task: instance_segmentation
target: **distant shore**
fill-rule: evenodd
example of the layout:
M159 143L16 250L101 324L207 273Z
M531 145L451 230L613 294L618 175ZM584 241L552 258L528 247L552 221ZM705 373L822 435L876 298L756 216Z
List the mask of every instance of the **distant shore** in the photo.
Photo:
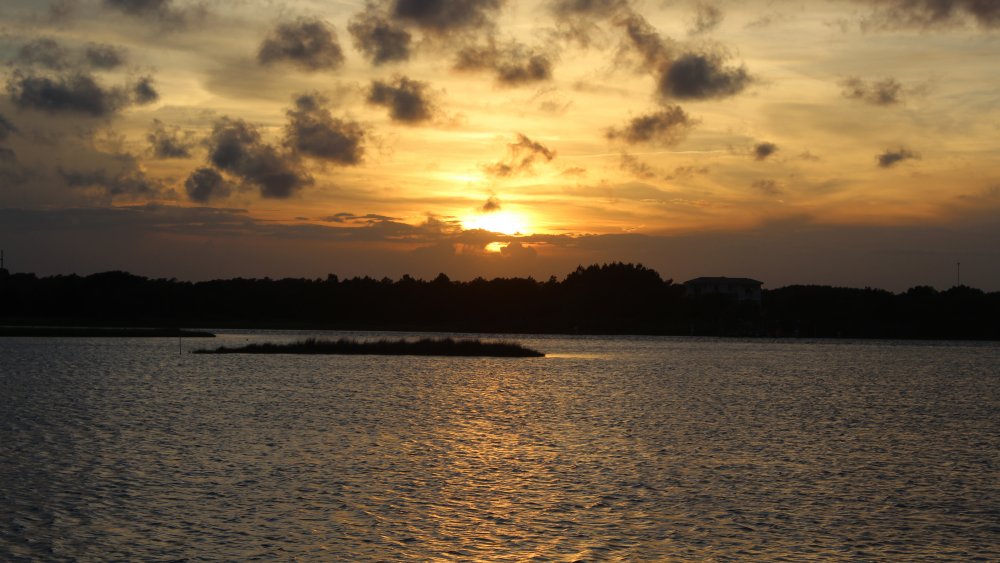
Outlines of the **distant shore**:
M122 327L76 327L54 326L0 326L0 337L102 337L121 338L144 337L157 337L212 338L216 335L210 332L173 328L144 328Z
M343 355L389 355L499 357L544 357L545 354L512 342L494 342L471 339L456 340L449 338L436 339L359 341L350 339L328 340L310 338L305 340L285 344L263 343L231 348L225 347L197 350L191 352L197 354L320 354Z
M0 277L0 326L145 327L211 327L221 329L281 329L506 334L635 335L928 340L1000 340L1000 291L988 292L962 285L942 290L920 285L898 294L879 289L796 285L753 292L748 296L702 291L661 277L659 273L637 264L611 263L577 268L562 279L503 278L454 281L442 274L430 281L404 276L398 280L357 277L343 280L330 273L326 278L240 279L187 282L170 279L151 279L123 272L41 277L23 272Z

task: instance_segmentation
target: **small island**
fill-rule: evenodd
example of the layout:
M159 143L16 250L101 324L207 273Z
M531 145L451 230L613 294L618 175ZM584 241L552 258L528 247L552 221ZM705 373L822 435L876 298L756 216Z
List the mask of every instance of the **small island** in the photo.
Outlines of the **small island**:
M266 343L245 345L241 347L194 350L195 354L327 354L350 355L403 355L436 356L497 357L544 357L545 354L512 342L492 342L475 339L456 340L449 338L434 339L428 338L410 341L404 339L394 340L359 341L350 339L326 340L310 338L305 340L284 344Z

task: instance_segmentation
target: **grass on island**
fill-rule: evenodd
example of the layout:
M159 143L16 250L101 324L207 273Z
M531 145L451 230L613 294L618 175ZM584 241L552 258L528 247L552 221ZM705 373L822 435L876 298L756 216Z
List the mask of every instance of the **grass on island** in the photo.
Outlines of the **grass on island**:
M149 337L163 337L208 338L215 337L214 333L174 328L145 328L123 327L78 327L68 326L64 327L54 326L2 326L0 330L0 336L9 337L95 337L118 338Z
M328 354L351 355L408 355L433 356L530 357L545 357L542 353L512 342L489 342L476 339L455 340L450 338L434 339L426 338L409 342L404 339L394 340L360 341L342 338L336 341L310 338L305 340L284 344L264 343L232 348L223 347L192 351L201 354Z

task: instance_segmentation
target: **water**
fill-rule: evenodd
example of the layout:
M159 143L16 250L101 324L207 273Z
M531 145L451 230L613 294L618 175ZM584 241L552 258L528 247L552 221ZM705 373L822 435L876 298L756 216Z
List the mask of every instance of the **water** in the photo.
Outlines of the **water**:
M379 560L418 559L504 560L803 559L1000 559L1000 344L871 343L606 337L517 337L518 341L551 354L539 359L301 356L179 355L176 339L0 339L0 560ZM295 339L299 334L229 333L211 342L187 340L184 347Z

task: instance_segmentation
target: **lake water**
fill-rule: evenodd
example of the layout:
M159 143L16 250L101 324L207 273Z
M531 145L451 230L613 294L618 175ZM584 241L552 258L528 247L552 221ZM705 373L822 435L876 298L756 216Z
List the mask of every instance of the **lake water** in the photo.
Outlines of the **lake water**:
M702 559L1000 559L1000 348L999 344L734 340L673 338L524 336L512 338L551 355L536 359L308 356L181 355L172 339L0 339L0 560L356 560L443 559L515 561ZM185 350L211 345L296 339L300 334L253 332L182 342Z

